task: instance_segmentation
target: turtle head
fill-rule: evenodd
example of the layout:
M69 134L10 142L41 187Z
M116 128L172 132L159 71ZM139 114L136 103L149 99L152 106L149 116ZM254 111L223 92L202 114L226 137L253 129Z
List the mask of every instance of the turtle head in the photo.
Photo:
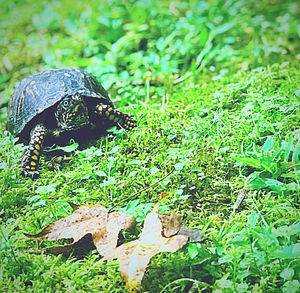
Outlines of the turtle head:
M55 113L55 115L59 129L64 131L67 130L76 130L89 123L88 109L81 95L77 94L67 96L62 99L57 106Z

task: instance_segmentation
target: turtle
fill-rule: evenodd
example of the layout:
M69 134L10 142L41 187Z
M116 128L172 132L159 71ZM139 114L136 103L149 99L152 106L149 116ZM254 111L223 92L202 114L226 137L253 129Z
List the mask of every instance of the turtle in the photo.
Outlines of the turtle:
M85 133L87 128L93 132L98 131L100 136L102 132L115 125L120 126L126 130L132 130L137 124L136 120L130 114L124 113L116 109L111 101L107 92L99 82L89 73L80 69L74 68L62 68L58 69L49 69L35 74L25 78L21 81L13 93L10 100L8 108L7 125L7 130L24 141L28 144L21 161L21 175L34 179L39 177L38 165L44 142L61 138L71 137L76 134L80 133L79 136Z

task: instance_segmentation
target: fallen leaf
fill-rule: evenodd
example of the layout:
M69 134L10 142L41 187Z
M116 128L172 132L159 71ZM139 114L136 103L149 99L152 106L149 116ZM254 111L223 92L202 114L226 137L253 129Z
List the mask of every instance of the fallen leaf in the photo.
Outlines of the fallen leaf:
M93 234L93 240L99 254L107 258L113 255L117 246L118 237L120 230L128 230L134 226L135 220L134 216L127 214L123 212L113 212L108 215L108 220L104 234L103 231L99 231Z
M202 231L195 229L190 229L184 226L181 226L178 232L178 235L183 235L188 236L188 241L191 242L199 242L203 240L204 239L204 235Z
M126 289L130 292L139 292L141 287L141 282L150 259L155 255L162 252L175 252L185 244L187 243L189 236L187 235L174 235L167 237L162 233L165 228L165 234L177 233L180 229L180 223L181 217L176 215L172 216L166 215L162 215L158 213L158 203L150 213L146 216L143 229L139 239L122 245L117 248L111 258L103 258L107 260L120 257L120 271L126 282Z
M87 234L91 234L95 245L100 255L104 256L111 255L113 250L117 247L118 233L123 229L128 229L133 226L135 222L135 218L131 215L121 212L114 212L109 214L106 208L98 205L86 205L78 208L71 214L59 220L58 220L44 228L41 232L33 235L24 233L27 236L31 238L38 238L44 240L74 239L71 244L56 246L47 249L47 251L57 254L65 252L72 248L74 244L84 237Z
M131 215L121 212L116 212L108 213L106 208L98 205L88 206L80 206L70 215L63 218L49 225L39 233L34 235L26 234L28 237L49 240L74 239L71 244L50 247L46 250L55 254L61 254L71 249L75 244L83 246L81 238L91 235L99 254L103 256L102 260L111 260L116 258L120 258L120 271L126 282L126 288L131 292L139 292L141 287L142 280L150 259L157 254L163 252L175 252L189 241L196 242L203 240L203 233L198 230L193 230L181 225L181 216L160 214L158 211L159 204L156 204L152 211L146 216L143 229L139 239L134 241L129 242L117 247L118 235L122 229L127 230L133 227L136 219Z
M187 243L188 237L181 235L177 235L170 238L163 238L159 239L159 235L152 243L143 242L141 239L124 244L117 248L118 252L116 253L116 257L120 257L120 271L122 275L126 282L126 289L130 292L139 292L141 287L141 282L145 272L148 264L151 258L157 254L163 252L175 252L185 244Z
M27 236L33 238L39 238L43 240L49 240L72 239L76 242L88 233L93 233L97 231L102 228L101 225L102 223L107 221L107 215L108 213L106 207L96 206L81 206L75 210L72 214L58 220L44 228L40 233L32 235L24 233Z
M161 221L162 225L162 232L163 236L168 237L170 237L177 234L180 228L181 224L182 216L180 215L172 215L158 214L159 220Z

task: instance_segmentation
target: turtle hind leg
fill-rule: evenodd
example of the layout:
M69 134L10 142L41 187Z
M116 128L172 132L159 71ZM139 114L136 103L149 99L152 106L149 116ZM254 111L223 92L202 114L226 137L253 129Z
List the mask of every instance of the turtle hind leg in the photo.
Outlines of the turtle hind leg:
M21 175L25 177L29 177L33 179L35 179L39 177L39 173L37 170L41 152L43 143L47 132L47 130L44 125L39 124L34 127L35 128L31 131L31 135L29 145L23 156L22 160L22 164Z
M103 118L121 126L122 127L127 130L131 130L135 127L137 126L137 121L130 115L126 113L124 113L109 106L108 105L98 104L96 107L96 111L99 117Z

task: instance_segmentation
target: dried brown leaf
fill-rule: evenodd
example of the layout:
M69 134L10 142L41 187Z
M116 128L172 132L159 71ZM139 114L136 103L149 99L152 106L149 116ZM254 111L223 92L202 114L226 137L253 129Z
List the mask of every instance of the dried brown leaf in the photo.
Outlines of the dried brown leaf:
M172 215L158 214L159 220L161 221L162 225L162 232L163 236L168 237L170 237L177 234L181 226L182 215Z
M95 245L100 255L110 257L116 247L119 233L123 229L128 229L133 226L135 222L135 218L131 215L121 212L115 212L108 214L107 208L97 205L86 205L78 208L71 214L49 225L40 232L40 233L32 235L24 233L27 236L33 238L39 238L45 240L73 239L73 243L61 246L55 246L46 250L55 254L63 253L71 249L75 243L82 239L87 234L91 234Z
M24 233L27 236L33 238L39 238L45 240L73 239L75 243L76 242L88 233L93 233L103 229L103 223L107 222L107 217L108 213L106 208L101 206L93 205L88 205L84 206L81 206L74 211L73 213L50 224L41 231L40 233L32 235Z
M157 254L163 252L175 252L185 244L187 243L188 237L181 235L177 235L169 238L162 237L158 237L151 243L146 243L141 240L131 241L133 242L126 243L117 248L117 252L116 257L120 257L120 271L126 282L126 288L131 292L139 292L141 284L142 279L151 258Z
M104 256L106 260L107 259L112 259L114 254L115 254L115 250L117 246L118 237L120 230L127 230L133 227L135 223L135 219L134 216L127 214L123 212L113 212L108 215L108 219L106 228L105 233L99 231L93 234L94 243L100 255Z
M195 229L190 229L184 226L181 226L179 230L177 235L181 235L188 236L188 241L191 242L199 242L203 240L204 236L203 232L199 230Z
M141 282L150 259L155 255L161 252L175 252L185 244L188 240L188 236L182 235L177 235L167 238L162 235L163 226L160 220L160 217L158 213L158 203L152 211L145 217L144 227L139 239L122 245L116 249L113 258L120 257L120 271L126 282L126 287L129 292L140 292ZM173 226L167 223L167 219L172 219L174 218L163 217L165 221L165 226Z

